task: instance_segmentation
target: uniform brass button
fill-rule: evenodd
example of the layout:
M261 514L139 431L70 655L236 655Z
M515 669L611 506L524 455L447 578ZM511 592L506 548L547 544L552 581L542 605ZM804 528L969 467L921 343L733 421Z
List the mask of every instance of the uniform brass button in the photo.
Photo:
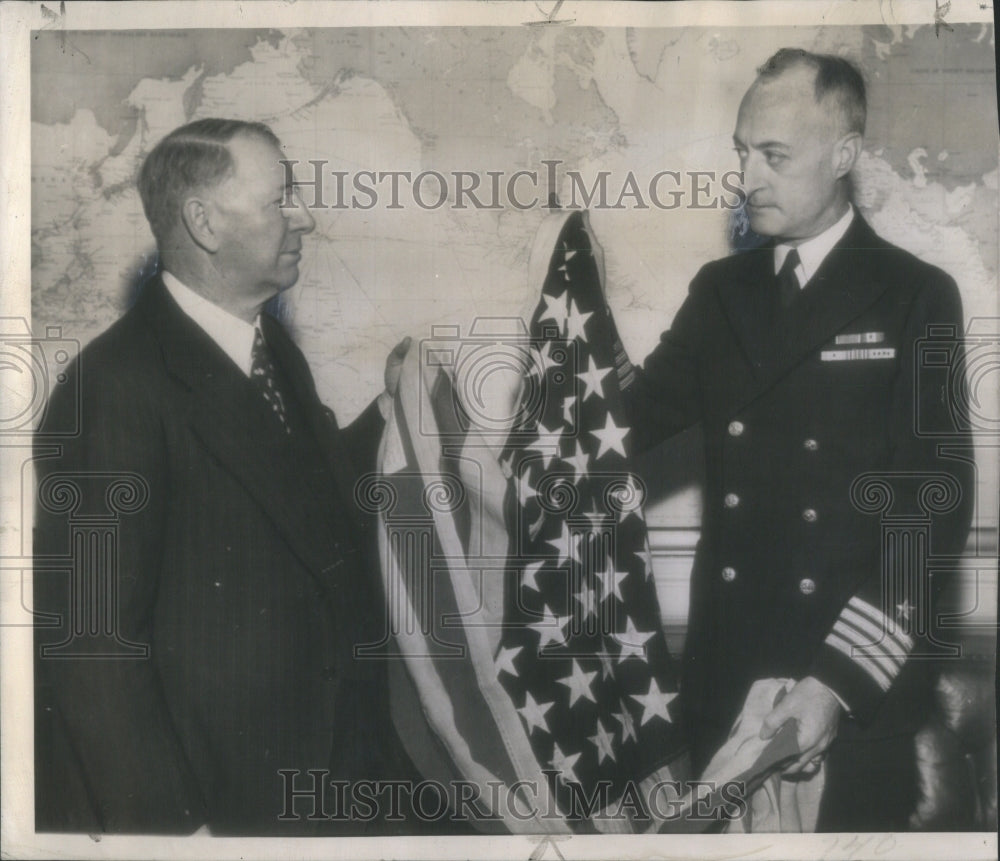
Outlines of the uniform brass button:
M741 422L737 420L731 421L728 426L728 433L734 437L738 437L742 435L745 429L745 425Z
M818 450L819 445L817 440L811 438L807 438L803 444L805 449L809 451L814 451Z
M799 584L799 589L802 594L809 595L815 592L816 588L816 583L810 578L803 578Z
M815 522L818 518L818 514L815 509L811 508L807 508L802 511L802 516L805 521L811 523Z
M733 582L737 575L736 569L730 566L725 566L722 570L721 574L722 578L725 582Z
M738 506L740 502L740 499L738 495L734 493L727 493L724 499L724 503L725 507L730 508L734 508Z

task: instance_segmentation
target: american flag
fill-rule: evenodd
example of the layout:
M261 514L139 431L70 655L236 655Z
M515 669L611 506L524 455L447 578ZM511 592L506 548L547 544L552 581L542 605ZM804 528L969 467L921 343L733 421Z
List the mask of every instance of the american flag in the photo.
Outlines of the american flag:
M510 538L503 629L495 660L498 677L514 703L533 750L562 809L573 810L573 795L616 802L627 788L677 759L683 748L678 720L676 675L661 627L643 508L643 485L630 469L630 431L624 420L621 388L632 372L603 294L600 264L583 212L566 217L549 262L540 301L530 323L531 361L520 401L519 420L500 462L510 481L506 522Z
M576 830L644 831L650 824L594 815L613 805L628 784L685 777L683 749L676 719L676 679L661 629L642 510L642 485L628 468L629 431L623 424L619 388L631 371L602 296L601 274L583 214L559 212L541 224L529 265L529 283L545 287L530 330L519 317L479 319L467 334L454 325L436 327L406 358L379 455L378 472L357 488L358 504L376 514L392 655L393 718L412 760L425 778L470 783L492 818L472 821L482 831L561 835ZM510 371L513 387L499 395L477 384L501 366Z

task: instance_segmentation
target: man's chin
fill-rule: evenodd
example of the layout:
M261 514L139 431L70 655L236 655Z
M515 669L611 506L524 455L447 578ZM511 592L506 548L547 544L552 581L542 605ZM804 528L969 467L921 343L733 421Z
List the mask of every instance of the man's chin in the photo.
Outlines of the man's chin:
M750 227L753 232L760 236L769 237L780 235L781 231L781 220L776 209L768 207L764 207L759 209L749 211L749 217Z
M294 265L286 271L282 273L283 277L275 284L278 293L283 293L295 285L299 278L299 274L298 266Z

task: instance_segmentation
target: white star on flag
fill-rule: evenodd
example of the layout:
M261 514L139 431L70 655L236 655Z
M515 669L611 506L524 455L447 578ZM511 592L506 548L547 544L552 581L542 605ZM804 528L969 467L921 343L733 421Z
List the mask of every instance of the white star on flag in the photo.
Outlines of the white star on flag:
M539 323L547 319L552 319L559 327L561 334L567 318L566 295L565 292L556 297L543 293L541 297L546 302L546 310L544 314L539 317Z
M560 773L564 780L568 782L576 780L576 776L574 766L576 762L582 754L581 753L569 754L563 754L557 743L554 747L554 752L552 760L552 764Z
M598 527L605 523L608 516L605 512L592 511L582 513L584 517L588 518L592 526L592 529L596 531Z
M603 570L595 572L602 582L601 597L602 602L612 595L620 601L623 601L622 595L620 591L620 584L628 575L628 571L620 572L616 570L613 561L608 554L605 559L605 564Z
M524 506L528 500L537 495L537 491L530 485L530 468L526 465L524 465L519 475L515 477L515 481L517 488L517 494L520 506Z
M581 606L581 611L579 617L581 621L586 620L591 614L596 615L597 609L597 605L596 596L593 590L584 583L580 583L580 587L573 597Z
M585 334L585 324L593 312L580 313L574 300L570 298L569 307L569 312L566 318L566 339L571 341L579 337L584 342L588 341Z
M522 572L522 576L521 585L522 589L529 588L536 592L540 591L537 581L537 574L544 564L544 560L540 560L526 565Z
M559 442L562 435L562 429L551 431L539 422L537 432L538 439L525 447L528 450L538 451L542 455L543 467L547 469L552 459L558 451Z
M604 650L597 654L602 666L602 680L606 680L614 675L614 666L610 655Z
M614 734L606 731L599 718L597 724L597 733L588 739L597 747L598 764L600 765L605 758L610 758L613 762L616 761L613 744L614 738Z
M644 711L639 726L643 726L654 717L661 717L669 723L673 723L667 708L671 701L676 698L677 693L662 692L659 688L655 678L651 678L647 694L639 695L633 694L629 696L643 706Z
M574 471L574 484L578 483L582 478L586 477L589 464L589 455L583 451L579 440L575 440L575 454L570 457L565 457L564 461L572 466Z
M495 660L495 666L498 676L501 672L505 671L514 676L518 675L513 662L516 657L524 647L519 646L511 648L502 647Z
M576 255L577 251L576 249L564 249L564 262L568 262L570 260Z
M644 632L637 631L631 617L626 617L626 631L615 635L616 640L620 646L620 650L617 663L622 663L630 657L635 656L645 660L645 643L654 635L654 631Z
M604 429L588 431L600 440L600 445L596 458L600 458L607 452L613 449L625 457L625 451L623 443L624 438L631 430L627 427L620 428L616 426L610 412L606 418L606 423Z
M576 396L571 395L564 398L562 407L563 409L563 420L568 426L572 427L574 423L573 408L576 402Z
M539 652L551 642L561 645L565 644L567 637L563 629L567 623L571 620L572 616L558 616L553 613L547 604L544 607L542 619L538 622L529 625L528 627L536 631L541 638L537 648Z
M536 727L547 733L549 732L547 724L544 717L545 713L554 705L554 701L540 704L535 701L530 692L526 692L525 697L525 705L517 710L521 715L527 726L528 735L530 736Z
M529 535L532 540L536 539L545 521L545 510L540 510L536 519L533 523L529 525Z
M593 355L588 356L588 367L586 371L576 374L577 377L584 382L586 388L582 397L582 401L586 402L589 397L595 394L602 399L604 398L602 380L606 376L611 372L611 368L600 368L595 365Z
M592 679L597 676L597 671L584 672L575 658L572 662L572 671L570 675L556 680L559 684L566 686L569 690L569 706L572 707L578 699L583 698L596 702L591 690Z
M915 608L916 607L907 600L905 600L901 603L896 605L897 615L904 621L909 621L910 615Z
M637 741L637 735L633 719L624 702L620 701L620 712L613 713L612 715L621 725L622 741L623 743L630 738Z
M634 555L640 559L644 568L644 574L647 579L651 576L652 572L651 556L648 543L644 549L640 551L635 551Z
M568 561L581 562L578 553L580 541L583 536L581 533L573 534L570 530L569 525L563 520L561 524L561 533L559 537L554 539L549 539L545 542L556 548L559 552L559 557L558 566L564 566Z
M552 341L546 340L541 348L531 348L532 360L530 374L544 378L547 370L554 367L558 367L559 363L549 354L551 353Z

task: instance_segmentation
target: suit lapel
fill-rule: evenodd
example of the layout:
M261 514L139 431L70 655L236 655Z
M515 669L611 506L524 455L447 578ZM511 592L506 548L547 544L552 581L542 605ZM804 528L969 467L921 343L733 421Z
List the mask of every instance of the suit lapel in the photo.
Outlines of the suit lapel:
M774 287L773 242L746 254L746 263L732 280L719 286L718 294L730 324L752 369L753 380L743 404L748 403L773 386L824 343L829 340L876 302L888 285L873 274L872 257L885 245L857 213L848 231L831 251L797 300L785 315L778 312Z
M311 432L334 475L342 507L346 510L356 526L360 526L360 514L353 496L353 490L357 479L350 456L341 439L341 434L333 412L322 404L317 395L312 375L302 353L293 343L284 329L270 315L262 314L262 325L264 335L278 365L284 372L293 389L293 395L302 409Z
M778 372L790 369L843 329L875 303L888 285L874 276L870 256L877 251L880 241L860 215L856 215L848 231L827 256L790 311L784 342L785 348L779 364Z
M163 358L169 372L182 381L190 392L184 419L218 462L242 484L286 539L289 546L307 568L320 575L337 566L342 555L333 541L331 525L327 520L328 508L310 492L309 472L269 411L265 402L246 377L205 332L184 314L171 298L158 277L146 285L139 303L160 342Z
M743 253L741 263L745 264L737 268L733 279L719 285L719 298L725 313L757 381L762 380L773 364L775 341L775 324L773 288L773 244L769 243L760 248Z

